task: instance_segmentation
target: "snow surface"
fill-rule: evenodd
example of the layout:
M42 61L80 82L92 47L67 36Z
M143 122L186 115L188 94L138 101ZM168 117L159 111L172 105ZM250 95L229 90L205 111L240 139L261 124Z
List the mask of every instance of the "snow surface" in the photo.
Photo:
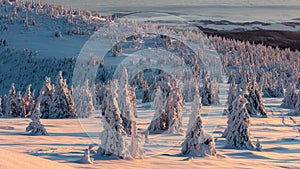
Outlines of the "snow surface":
M31 156L25 154L8 151L4 149L0 149L0 157L1 161L0 166L1 169L21 169L19 168L28 169L42 169L40 168L47 169L55 169L53 168L62 169L69 169L73 168L66 165L60 164L56 162L37 157Z

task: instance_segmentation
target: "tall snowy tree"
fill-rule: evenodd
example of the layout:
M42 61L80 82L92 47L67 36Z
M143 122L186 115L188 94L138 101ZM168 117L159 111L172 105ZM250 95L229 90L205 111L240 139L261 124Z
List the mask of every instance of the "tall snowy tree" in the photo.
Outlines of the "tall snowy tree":
M169 133L180 133L183 131L182 126L182 103L183 99L182 98L182 94L179 88L175 88L177 89L173 89L169 95L168 99L167 99L165 111L168 116L168 121L166 122L167 128Z
M253 149L254 147L250 137L250 132L249 128L250 124L250 117L247 110L246 106L247 102L247 98L246 100L243 95L239 95L234 101L233 103L233 107L232 111L229 115L227 123L228 125L226 130L227 130L226 138L228 147L232 147L246 149Z
M7 98L6 105L5 114L8 116L18 117L19 115L17 108L16 93L15 87L13 82L11 85L11 89L10 90Z
M201 109L198 108L198 113L194 120L193 118L193 123L189 123L189 128L186 134L186 138L182 144L182 148L181 150L182 154L187 154L191 156L201 156L212 155L212 156L216 155L215 145L213 136L209 135L210 134L205 133L202 127L202 121L200 113L201 113Z
M249 114L249 115L254 116L261 116L265 117L267 116L264 104L263 103L262 96L262 92L259 90L257 85L256 82L252 82L252 83L253 84L249 85L247 93L245 96L248 102L246 105L247 110Z
M119 82L118 99L118 105L121 112L121 116L124 128L127 134L130 134L131 132L131 125L132 119L134 116L134 109L132 106L131 101L129 88L128 79L127 69L123 66L122 67L122 72L120 76Z
M211 84L211 104L220 104L219 93L219 86L216 79L215 78Z
M120 158L126 158L126 145L125 138L126 134L124 130L124 128L122 124L121 113L118 107L118 103L116 98L118 97L117 90L117 82L113 81L109 83L109 84L107 97L105 97L105 101L103 103L104 112L102 118L102 124L104 129L101 133L100 135L101 143L100 147L98 149L97 154L100 156L109 156L114 155Z
M136 92L136 87L129 87L129 94L131 106L131 108L133 112L134 117L136 118L138 117L136 107L137 101L136 94L135 90Z
M191 109L191 113L189 119L188 125L190 128L198 116L199 115L201 114L202 108L202 103L201 98L199 94L199 92L196 92L194 96L194 98ZM188 130L190 129L189 127Z
M207 106L211 104L211 89L209 77L207 73L204 75L203 82L202 80L203 85L201 89L202 104L205 106Z
M17 92L16 103L16 112L17 112L15 117L25 117L25 111L26 113L25 109L24 100L22 96L20 91Z
M93 103L93 98L92 93L89 87L89 83L87 79L84 86L77 86L74 90L72 94L72 97L74 101L75 107L77 114L78 117L85 118L90 117L94 112L95 111Z
M54 86L51 85L51 79L48 77L46 77L42 88L41 91L43 91L43 95L41 96L40 109L42 116L41 114L41 118L45 118L45 119L49 118L50 112L50 106L53 100L54 94Z
M162 132L160 131L166 130L167 127L166 124L168 120L168 117L166 113L165 112L164 108L165 104L165 100L161 91L160 87L158 87L157 91L156 89L156 94L152 105L155 111L154 117L153 117L151 122L148 128L148 131L151 133Z
M33 97L31 93L31 84L27 86L26 92L24 98L24 102L25 110L24 115L25 113L25 117L29 117L34 109L35 102Z
M227 100L227 102L228 110L232 109L232 103L236 97L237 93L237 88L235 83L231 83L229 89Z
M236 79L235 81L236 76L235 78L235 72L231 71L230 72L229 77L227 83L230 84L235 83Z
M50 106L50 111L49 118L56 119L56 118L60 119L67 118L75 118L76 116L76 111L75 109L73 100L67 87L66 80L64 80L62 76L62 72L60 71L58 75L57 80L55 87L54 96L53 100Z
M26 129L26 132L30 132L31 135L48 135L48 134L44 126L40 121L40 115L41 117L40 108L40 102L41 98L40 96L42 95L40 95L36 104L33 112L30 117L32 121L31 121Z

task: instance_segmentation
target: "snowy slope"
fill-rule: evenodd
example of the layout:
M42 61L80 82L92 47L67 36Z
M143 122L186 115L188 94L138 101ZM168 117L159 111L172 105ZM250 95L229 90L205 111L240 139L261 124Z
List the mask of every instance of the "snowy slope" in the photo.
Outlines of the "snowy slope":
M2 169L21 169L19 168L28 169L42 169L40 168L47 169L52 169L56 168L63 169L69 169L73 168L66 165L61 164L48 160L47 160L40 158L19 153L13 152L14 151L9 151L2 149L0 149L0 156L1 160L0 167Z

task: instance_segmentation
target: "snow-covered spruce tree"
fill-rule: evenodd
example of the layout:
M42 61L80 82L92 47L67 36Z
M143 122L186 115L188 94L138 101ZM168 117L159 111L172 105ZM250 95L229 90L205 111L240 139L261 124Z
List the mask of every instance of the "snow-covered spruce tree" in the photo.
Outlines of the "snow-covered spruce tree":
M296 85L292 83L291 83L286 90L285 97L281 106L285 108L289 108L294 109L297 102L297 100Z
M288 115L299 116L300 116L300 92L298 92L297 102L295 106L295 111L294 111L290 113L288 113Z
M62 72L60 71L58 75L57 80L55 87L54 95L53 100L50 106L50 111L49 118L56 119L71 118L75 118L76 116L76 112L73 101L69 92L69 90L67 87L66 81L64 80L62 76Z
M227 100L228 111L229 110L233 109L232 108L232 103L236 97L237 93L237 88L235 83L231 83L229 89Z
M40 108L40 102L42 93L41 93L36 104L33 112L32 113L30 117L32 121L31 121L26 129L26 132L30 132L31 135L48 135L48 134L44 126L40 121L40 115L41 117Z
M188 127L191 127L194 122L198 116L199 115L201 114L202 108L202 102L201 98L199 94L199 92L196 92L194 96L194 98L191 109L191 113L189 118ZM191 128L188 128L188 132L189 130ZM196 91L198 91L197 89Z
M229 77L227 83L230 84L235 83L236 80L234 79L236 79L235 74L235 72L234 71L230 71Z
M89 87L89 83L87 79L84 86L77 86L74 90L72 94L72 97L74 101L76 112L78 117L82 118L86 118L91 116L94 112L95 111L93 103L93 98L92 93Z
M2 117L4 115L2 109L2 96L0 96L0 117Z
M41 118L45 118L45 119L49 118L50 112L50 106L53 100L54 94L54 87L55 86L51 85L51 79L48 77L46 77L42 88L41 91L43 91L43 95L41 96L40 109L42 116L41 114Z
M216 79L215 78L211 84L211 104L220 104L219 93L219 86Z
M124 128L127 134L130 134L131 130L131 125L132 119L134 115L134 108L132 107L130 95L128 80L128 76L126 67L122 66L122 72L119 80L118 97L118 105L121 112L121 116Z
M202 80L203 85L201 89L202 104L205 106L207 106L211 104L211 88L209 78L207 72L206 73L204 76L203 81Z
M129 153L131 157L136 159L140 159L144 157L144 151L142 147L140 142L140 138L137 133L136 122L137 121L132 121L131 136L131 143L128 149L129 149Z
M202 111L198 111L198 115L196 117L193 121L193 123L189 123L189 128L186 134L186 138L182 144L182 148L181 150L182 154L187 154L191 156L203 156L212 155L212 156L216 155L215 145L213 136L206 134L202 128L202 121L200 113Z
M257 85L256 82L252 82L252 83L248 88L248 90L245 96L248 102L246 105L247 110L250 116L261 116L266 117L267 115L264 104L263 103L262 96L262 92L260 91L259 90Z
M29 117L34 109L35 102L33 97L31 93L31 84L27 86L26 92L24 98L24 102L25 112L23 112L25 116L25 117Z
M168 119L166 123L167 128L169 133L174 133L172 134L184 132L183 131L182 126L182 103L183 99L182 98L182 94L179 88L175 88L177 89L173 89L169 95L168 99L167 99L165 111L168 116Z
M117 96L117 86L118 86L116 81L111 81L108 85L108 93L106 98L105 96L105 100L102 104L106 104L102 106L105 110L102 117L102 123L104 130L100 133L101 144L96 153L100 156L109 156L114 155L120 158L126 158L126 145L125 138L126 134L124 130L124 128L122 124L121 113L118 107Z
M24 100L20 91L17 92L16 103L16 108L17 116L14 117L25 117L25 111L26 113L25 109Z
M153 117L151 122L148 128L148 131L151 133L155 133L163 131L167 129L166 123L168 119L168 117L166 113L165 112L164 108L165 104L165 100L161 91L160 87L158 87L156 91L156 94L152 105L155 111L154 117Z
M243 95L239 95L234 101L233 103L233 107L232 111L229 115L227 123L228 125L226 130L227 130L226 138L228 147L232 147L244 149L253 149L254 147L250 137L250 132L249 128L250 124L250 117L246 108L247 100Z
M7 100L7 95L5 94L2 100L2 112L3 116L7 116L6 112Z
M136 107L137 102L136 98L136 94L135 90L136 92L136 87L129 87L129 94L131 106L133 113L134 117L136 118L138 117Z
M11 88L7 97L5 113L5 115L9 116L18 117L17 107L16 96L16 92L15 87L13 82L11 85Z
M106 107L107 105L106 101L109 100L107 98L109 93L110 85L108 82L105 86L104 84L103 99L101 103L101 108L100 106L102 116L106 115L105 114Z

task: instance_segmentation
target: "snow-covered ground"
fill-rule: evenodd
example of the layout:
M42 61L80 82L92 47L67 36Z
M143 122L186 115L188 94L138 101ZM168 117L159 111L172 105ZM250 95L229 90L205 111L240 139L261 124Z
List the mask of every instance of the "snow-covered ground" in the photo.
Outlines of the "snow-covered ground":
M57 162L63 165L78 168L138 168L178 168L197 168L200 166L204 168L287 168L300 168L300 137L299 133L300 117L294 117L284 116L290 109L283 109L279 107L283 99L273 98L264 99L269 118L251 118L251 136L254 142L258 137L263 148L261 152L257 151L230 149L225 147L226 140L220 137L227 125L227 118L222 113L224 106L204 106L202 116L204 122L205 130L211 133L215 137L217 157L193 158L180 155L180 143L183 141L184 135L149 135L149 143L144 143L144 148L148 157L142 160L120 160L110 159L96 160L94 164L80 164L75 161L80 159L85 149L91 144L101 142L97 138L102 129L100 118L82 119L65 119L61 120L57 119L53 120L45 119L41 120L48 132L50 136L29 136L24 131L31 119L1 119L0 128L0 148L12 152L24 153ZM149 103L145 104L138 104L138 124L139 132L143 132L147 127L151 120L154 113ZM220 97L222 105L224 105L228 86L223 83L220 87ZM184 107L183 123L185 127L188 120L188 114L191 103L186 103ZM36 157L32 157L32 161L38 163ZM28 158L28 156L22 156L21 160ZM13 157L19 157L19 155L12 154ZM213 124L217 124L215 130ZM0 151L2 155L6 151ZM11 166L10 161L6 165ZM89 137L94 135L94 138Z

